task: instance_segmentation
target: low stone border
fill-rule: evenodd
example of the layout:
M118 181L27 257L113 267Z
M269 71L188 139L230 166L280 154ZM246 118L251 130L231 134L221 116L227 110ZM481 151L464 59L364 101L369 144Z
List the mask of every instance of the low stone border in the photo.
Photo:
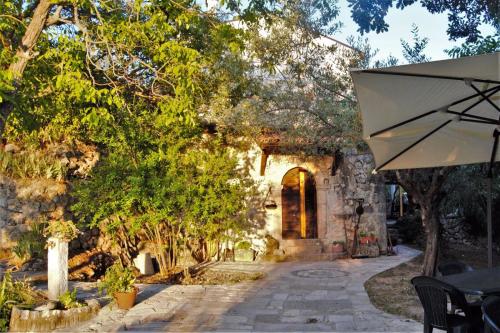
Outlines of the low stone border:
M99 311L101 307L98 301L94 299L86 300L87 306L65 310L26 310L15 307L12 310L10 322L10 332L47 332L59 328L63 328L75 325L82 322L92 319Z

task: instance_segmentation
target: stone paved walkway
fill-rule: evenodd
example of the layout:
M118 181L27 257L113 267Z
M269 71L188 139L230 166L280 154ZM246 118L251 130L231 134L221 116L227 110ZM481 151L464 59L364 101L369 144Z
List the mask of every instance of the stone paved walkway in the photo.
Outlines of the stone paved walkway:
M105 307L96 318L73 330L82 332L140 331L146 332L155 331L257 331L276 332L321 331L410 332L422 332L422 325L416 322L384 313L371 304L363 286L364 282L371 276L408 260L417 255L416 251L403 247L399 247L399 256L372 259L327 261L306 263L300 262L291 262L265 265L259 264L249 265L241 269L256 269L266 271L266 277L261 280L221 286L176 286L156 285L140 286L139 303L129 311L124 311Z

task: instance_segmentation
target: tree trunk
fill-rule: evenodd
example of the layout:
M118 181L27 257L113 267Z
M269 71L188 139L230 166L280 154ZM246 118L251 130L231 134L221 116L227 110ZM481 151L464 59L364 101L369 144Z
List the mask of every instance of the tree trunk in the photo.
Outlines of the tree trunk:
M412 196L416 203L420 205L422 222L426 235L426 245L422 270L424 275L429 276L433 276L436 268L440 234L439 207L444 195L441 188L452 168L446 167L444 168L401 170L396 171L395 175L398 183Z
M40 0L34 11L30 22L22 38L21 43L18 47L16 53L15 60L10 64L9 69L13 77L13 84L14 90L10 92L8 98L3 101L0 106L0 138L2 137L6 126L7 119L12 111L14 105L12 100L16 93L28 62L33 56L33 50L46 24L50 10L54 3L49 0Z
M421 207L421 211L422 223L425 231L426 237L426 245L424 254L424 258L422 270L423 270L423 275L430 276L434 276L437 262L439 244L438 244L440 233L440 225L439 220L438 211L437 207L432 207L432 203L426 203L420 203Z

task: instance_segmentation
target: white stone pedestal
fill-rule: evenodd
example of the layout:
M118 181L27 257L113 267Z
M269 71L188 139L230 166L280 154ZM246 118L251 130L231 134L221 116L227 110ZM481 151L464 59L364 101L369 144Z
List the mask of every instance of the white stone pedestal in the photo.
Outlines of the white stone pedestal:
M68 289L68 243L57 238L51 237L48 240L48 296L50 300L57 300L59 296L66 292Z
M140 253L134 260L134 264L137 269L144 275L150 275L154 274L154 271L151 258L150 253L144 252L145 253Z

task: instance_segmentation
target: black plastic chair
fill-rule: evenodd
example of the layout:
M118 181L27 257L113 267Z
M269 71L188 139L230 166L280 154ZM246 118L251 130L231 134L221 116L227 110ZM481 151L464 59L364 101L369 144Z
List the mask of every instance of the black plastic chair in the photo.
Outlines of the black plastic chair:
M448 284L434 278L423 276L412 278L411 282L415 288L424 309L424 333L431 333L435 328L449 332L458 333L464 333L481 332L483 326L482 315L480 311L473 311L469 306L463 294L456 288ZM463 311L463 316L448 311L448 298L452 304Z
M438 265L438 272L443 276L451 275L454 274L458 274L474 270L472 267L462 262L458 261L452 261L454 262L449 262L441 264Z
M490 296L485 299L482 306L482 310L484 315L485 329L485 333L500 333L500 297L496 296Z

